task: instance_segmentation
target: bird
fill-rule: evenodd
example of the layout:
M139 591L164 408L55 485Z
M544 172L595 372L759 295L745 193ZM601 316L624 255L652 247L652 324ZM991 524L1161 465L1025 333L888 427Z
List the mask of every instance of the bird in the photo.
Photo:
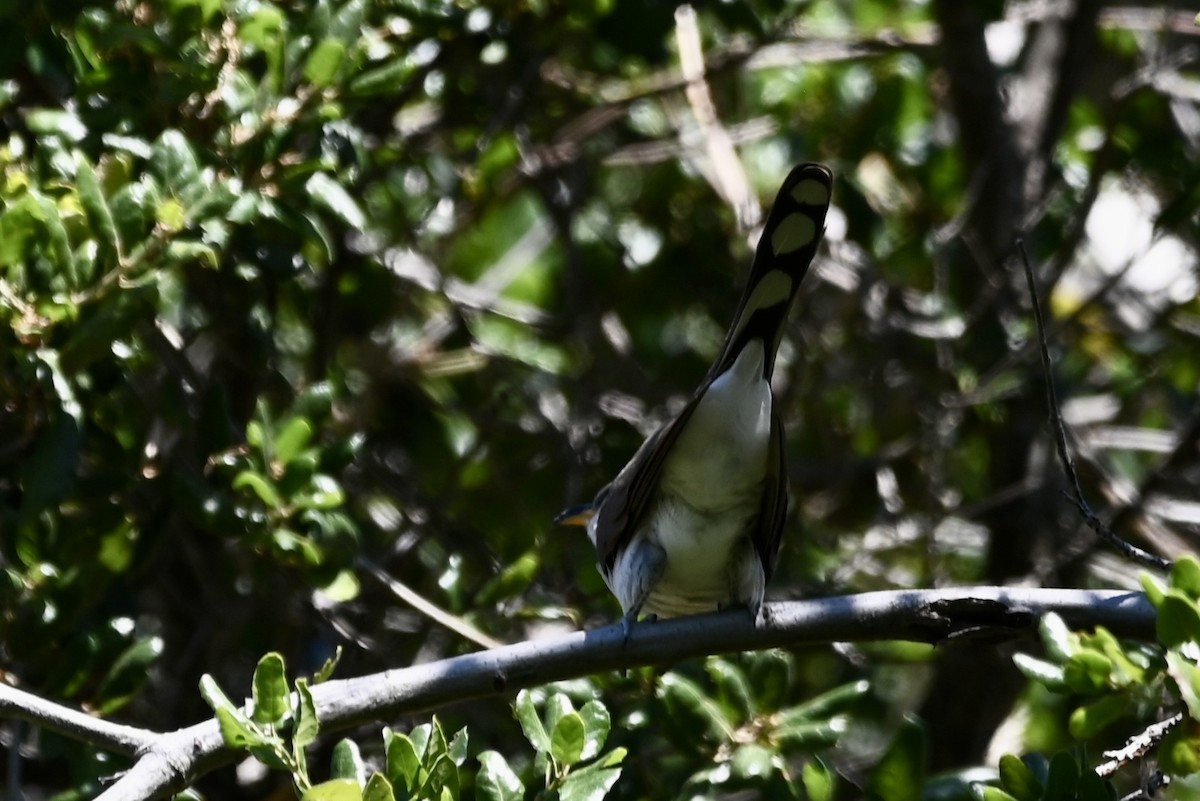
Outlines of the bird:
M747 281L719 355L686 406L649 436L616 478L597 493L593 501L566 509L555 518L559 524L583 525L596 550L601 576L622 607L625 638L643 612L647 619L688 615L744 604L758 623L768 582L777 565L788 502L782 422L774 403L771 379L788 312L819 245L832 194L833 172L823 164L805 163L794 167L783 181L758 241Z

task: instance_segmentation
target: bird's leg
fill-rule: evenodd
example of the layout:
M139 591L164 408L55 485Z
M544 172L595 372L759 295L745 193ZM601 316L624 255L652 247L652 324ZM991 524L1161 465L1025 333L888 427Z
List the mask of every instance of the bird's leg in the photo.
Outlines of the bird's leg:
M750 613L752 622L756 629L760 627L766 620L766 608L761 599L755 601L751 601L748 605L748 609Z
M632 631L633 624L635 623L640 610L640 605L632 608L622 616L621 622L623 637L623 647L627 647Z
M620 559L614 577L614 590L626 611L622 619L623 643L627 646L632 630L633 624L637 622L638 616L666 569L666 553L662 547L643 537L635 537L628 546L627 551Z

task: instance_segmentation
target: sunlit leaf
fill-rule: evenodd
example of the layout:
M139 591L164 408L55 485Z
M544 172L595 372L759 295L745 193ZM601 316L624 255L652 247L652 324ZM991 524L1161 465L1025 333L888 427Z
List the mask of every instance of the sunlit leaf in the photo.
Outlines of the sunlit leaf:
M478 755L480 769L476 779L476 794L483 801L521 801L524 797L525 787L503 756L494 751L484 751Z
M289 704L289 692L285 674L284 658L276 652L269 652L260 659L253 675L253 720L258 723L278 724L288 712Z

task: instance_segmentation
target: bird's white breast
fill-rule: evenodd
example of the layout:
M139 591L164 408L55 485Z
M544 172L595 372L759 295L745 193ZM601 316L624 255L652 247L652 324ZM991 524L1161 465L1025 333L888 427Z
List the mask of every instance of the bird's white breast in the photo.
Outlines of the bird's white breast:
M764 354L762 340L750 340L729 369L711 384L676 441L664 465L655 509L646 518L642 534L666 550L666 569L645 610L667 616L710 610L720 603L747 601L747 591L762 596L762 570L747 535L759 516L769 446L772 397L769 384L762 375ZM757 587L738 589L756 569Z

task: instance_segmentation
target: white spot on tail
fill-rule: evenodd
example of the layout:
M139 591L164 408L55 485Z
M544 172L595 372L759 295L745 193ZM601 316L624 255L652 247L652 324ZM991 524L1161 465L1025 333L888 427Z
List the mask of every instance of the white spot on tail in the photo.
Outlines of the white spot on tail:
M771 234L771 243L774 254L778 256L793 252L812 243L816 234L816 225L812 218L803 213L795 212L783 218Z
M781 270L772 270L764 275L752 289L750 296L735 325L735 332L730 341L734 340L746 323L755 312L787 301L792 293L793 281L791 277Z
M829 188L822 182L810 178L800 181L791 191L791 195L798 203L817 206L827 205L830 199Z

